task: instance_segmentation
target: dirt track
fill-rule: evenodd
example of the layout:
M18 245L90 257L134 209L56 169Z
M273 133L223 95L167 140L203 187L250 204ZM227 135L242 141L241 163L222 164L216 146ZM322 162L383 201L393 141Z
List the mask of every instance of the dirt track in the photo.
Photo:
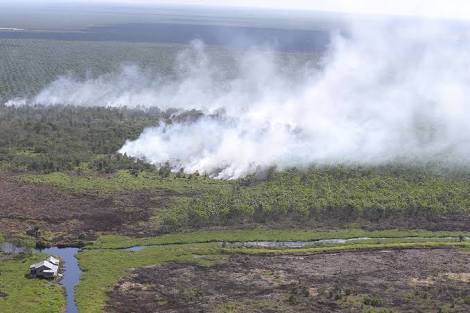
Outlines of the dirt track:
M377 312L456 312L470 312L470 251L439 249L431 250L371 251L295 256L256 256L234 255L226 262L207 267L190 264L171 263L165 265L134 270L130 276L119 283L110 294L107 311L112 313L149 312L243 312L367 312L369 308Z
M172 196L170 192L160 191L125 192L103 195L96 193L72 193L61 191L49 186L23 183L10 176L0 176L0 230L6 234L25 234L28 229L38 226L44 236L48 231L60 235L52 240L56 242L72 242L78 239L93 239L94 232L109 231L127 234L138 235L149 230L145 223L152 215L154 210L167 205Z

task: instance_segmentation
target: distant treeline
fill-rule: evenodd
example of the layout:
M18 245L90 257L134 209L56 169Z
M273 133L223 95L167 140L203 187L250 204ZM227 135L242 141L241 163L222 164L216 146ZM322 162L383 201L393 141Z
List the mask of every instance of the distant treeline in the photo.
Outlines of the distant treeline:
M182 44L186 44L197 38L209 45L223 46L240 49L247 49L259 46L268 46L280 51L297 52L310 52L325 51L330 41L329 32L324 30L306 30L291 28L270 28L227 25L210 25L182 23L160 23L137 23L91 27L82 32L72 31L53 32L49 31L19 31L15 32L9 31L0 31L0 39L31 39L77 41L111 41L120 42Z
M163 112L157 109L139 110L93 107L49 106L50 107L33 106L9 107L0 105L0 164L3 169L14 171L30 171L44 173L63 171L78 170L84 167L103 173L112 173L118 170L130 170L134 171L151 170L152 166L141 161L116 153L127 140L136 139L146 127L155 126L162 122L169 123L175 120L200 116L198 112L187 112L183 114L177 114L173 111Z

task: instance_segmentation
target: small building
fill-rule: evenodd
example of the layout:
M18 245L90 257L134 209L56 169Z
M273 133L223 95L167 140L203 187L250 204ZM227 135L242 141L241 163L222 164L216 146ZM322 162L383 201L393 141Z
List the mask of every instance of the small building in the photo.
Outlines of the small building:
M59 266L59 260L55 258L51 257L46 260L32 265L30 267L30 271L29 273L31 277L50 278L54 278L58 276Z

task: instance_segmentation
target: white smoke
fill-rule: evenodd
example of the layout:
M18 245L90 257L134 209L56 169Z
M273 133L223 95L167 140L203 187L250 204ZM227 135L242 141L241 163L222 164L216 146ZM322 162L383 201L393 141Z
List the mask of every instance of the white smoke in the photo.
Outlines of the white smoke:
M392 21L385 23L353 26L348 36L336 36L330 51L323 59L321 68L308 66L299 68L295 77L285 74L276 55L272 53L250 51L237 64L238 77L228 80L220 78L220 68L213 64L200 43L179 56L177 77L170 81L135 67L126 68L121 72L83 81L67 77L59 79L33 99L34 103L51 104L66 103L75 105L136 106L201 110L206 116L196 121L176 123L147 129L137 140L127 142L119 152L145 159L157 165L167 162L176 170L183 168L187 172L200 171L221 178L238 178L261 168L337 164L377 165L395 161L418 163L433 161L468 164L470 160L470 33L464 26L442 22Z

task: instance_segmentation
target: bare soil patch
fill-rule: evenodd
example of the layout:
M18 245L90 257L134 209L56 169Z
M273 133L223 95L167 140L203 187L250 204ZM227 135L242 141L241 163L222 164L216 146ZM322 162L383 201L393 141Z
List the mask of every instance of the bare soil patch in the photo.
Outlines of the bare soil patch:
M470 272L470 251L447 249L410 249L404 250L348 252L324 254L267 256L233 255L228 260L209 267L185 263L171 263L159 266L136 269L110 292L106 311L114 313L147 312L331 312L391 312L470 312L470 285L462 274Z
M148 222L157 209L164 207L171 202L174 192L162 190L152 191L138 191L103 194L95 192L74 193L63 191L47 185L31 184L22 182L11 176L5 175L0 177L0 229L2 233L13 236L30 232L34 227L38 228L42 237L48 233L53 233L52 243L67 244L79 240L94 239L96 232L110 232L131 235L146 235L151 231L151 226Z

